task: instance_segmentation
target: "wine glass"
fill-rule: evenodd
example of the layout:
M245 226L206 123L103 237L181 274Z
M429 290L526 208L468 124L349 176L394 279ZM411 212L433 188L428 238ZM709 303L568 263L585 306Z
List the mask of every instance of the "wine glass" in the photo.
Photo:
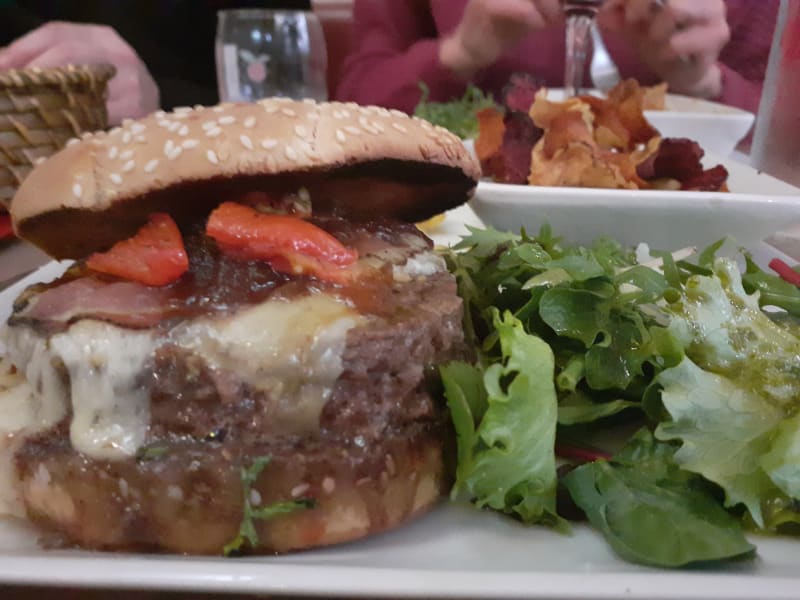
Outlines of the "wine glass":
M327 68L327 56L324 35L321 24L313 12L297 10L236 9L219 11L215 49L218 86L221 101L247 102L270 96L282 96L298 99L310 98L320 101L327 100L326 72Z
M583 81L587 59L591 45L591 29L597 13L604 0L563 0L563 7L566 17L565 91L567 96L575 96L582 92L584 85Z

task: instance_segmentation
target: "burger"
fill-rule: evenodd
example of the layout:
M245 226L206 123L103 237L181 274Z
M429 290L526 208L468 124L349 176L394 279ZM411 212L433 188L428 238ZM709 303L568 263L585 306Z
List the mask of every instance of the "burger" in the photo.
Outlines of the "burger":
M58 279L28 287L19 295L4 329L0 403L6 424L0 498L7 512L21 514L65 543L83 548L204 554L285 552L353 540L397 526L432 507L450 482L450 435L436 377L436 365L465 355L461 304L454 279L427 237L412 224L464 202L475 188L480 168L456 136L427 122L384 108L274 98L251 104L227 104L162 112L77 141L36 168L17 192L10 209L16 233L58 259L74 260Z

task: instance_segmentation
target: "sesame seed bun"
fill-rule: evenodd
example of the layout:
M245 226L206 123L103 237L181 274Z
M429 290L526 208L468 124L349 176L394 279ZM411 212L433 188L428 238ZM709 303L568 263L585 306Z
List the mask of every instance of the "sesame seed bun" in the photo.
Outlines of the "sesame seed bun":
M418 222L467 201L480 177L480 167L458 138L442 128L400 112L377 107L271 98L252 104L225 104L214 107L179 108L170 113L158 112L142 120L127 122L112 131L84 137L37 166L20 187L9 208L16 233L57 258L80 258L133 234L153 211L168 212L180 221L203 218L216 204L248 191L260 190L280 195L308 189L315 213L331 213L354 219L389 217Z

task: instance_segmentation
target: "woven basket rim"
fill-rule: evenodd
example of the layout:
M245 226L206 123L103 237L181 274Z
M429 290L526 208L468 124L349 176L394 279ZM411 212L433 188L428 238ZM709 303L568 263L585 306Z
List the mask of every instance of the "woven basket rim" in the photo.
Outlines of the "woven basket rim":
M0 71L0 87L11 88L29 88L33 86L58 86L93 83L100 86L105 83L115 75L116 69L112 64L95 64L93 65L69 65L62 67L43 68L35 67L24 69L13 69Z

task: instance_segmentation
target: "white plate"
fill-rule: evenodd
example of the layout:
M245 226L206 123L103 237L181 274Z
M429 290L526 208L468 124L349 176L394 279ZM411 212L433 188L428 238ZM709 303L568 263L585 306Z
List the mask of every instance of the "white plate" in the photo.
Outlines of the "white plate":
M737 108L697 98L668 93L665 99L665 111L645 110L645 116L663 137L688 138L697 141L704 150L723 156L730 156L738 143L745 137L752 127L755 117L753 113ZM564 90L559 88L548 89L548 98L558 101L564 98ZM598 96L600 92L591 91Z
M600 536L584 525L575 526L572 535L562 535L541 527L526 527L501 516L446 502L430 514L398 530L357 543L286 556L234 559L44 550L37 546L35 531L20 522L0 519L0 587L10 584L253 593L309 596L443 598L521 598L598 600L623 597L633 600L679 599L728 600L752 599L777 600L797 598L800 587L800 540L752 537L759 554L754 560L735 562L711 568L674 571L645 568L616 559ZM5 321L15 297L25 285L57 277L66 264L51 263L0 294L0 320ZM466 208L449 213L439 243L454 241L466 222L478 223ZM764 264L778 254L764 243L753 249L757 262Z
M708 155L704 161L708 166L722 162L729 169L729 193L693 192L686 191L620 190L514 185L481 181L470 205L482 220L500 229L516 231L524 224L534 234L542 223L549 223L558 234L575 243L587 244L599 236L607 234L630 246L646 239L654 247L663 249L692 245L706 245L729 234L745 246L752 245L800 221L800 190L743 164Z

